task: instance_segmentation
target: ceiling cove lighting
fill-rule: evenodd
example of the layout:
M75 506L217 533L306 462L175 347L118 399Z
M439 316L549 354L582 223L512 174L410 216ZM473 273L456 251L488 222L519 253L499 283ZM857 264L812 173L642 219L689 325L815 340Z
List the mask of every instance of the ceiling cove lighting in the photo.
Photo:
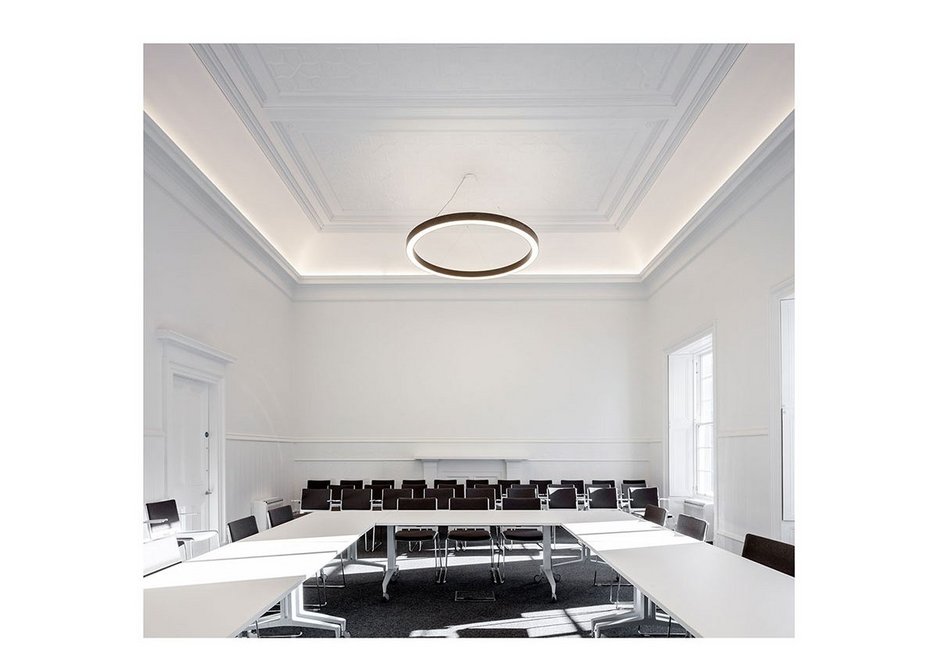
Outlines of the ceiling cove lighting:
M505 275L519 271L533 263L539 253L539 242L536 233L524 223L509 217L497 214L481 212L461 212L436 216L416 226L407 236L406 251L408 258L418 267L435 274L450 278L469 280L487 279ZM480 270L458 270L434 264L421 257L416 251L416 244L421 238L435 231L461 225L479 225L492 227L511 232L523 238L529 244L529 251L517 261L498 267Z

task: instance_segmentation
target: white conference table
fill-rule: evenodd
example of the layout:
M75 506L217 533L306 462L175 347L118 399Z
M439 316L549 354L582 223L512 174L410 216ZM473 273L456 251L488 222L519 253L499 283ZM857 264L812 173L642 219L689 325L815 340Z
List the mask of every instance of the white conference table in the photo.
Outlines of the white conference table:
M590 522L564 524L567 530L602 558L604 562L635 587L634 607L630 614L617 613L594 619L594 630L623 623L640 622L649 613L646 598L668 614L691 634L700 637L794 637L794 578L722 549L687 537L649 522L640 521L636 523L609 525Z

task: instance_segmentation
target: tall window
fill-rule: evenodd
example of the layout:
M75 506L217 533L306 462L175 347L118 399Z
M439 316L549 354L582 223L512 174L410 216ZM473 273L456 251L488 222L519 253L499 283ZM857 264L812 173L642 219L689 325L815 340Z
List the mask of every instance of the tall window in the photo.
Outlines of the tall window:
M694 491L697 496L713 497L713 354L711 349L694 355L695 379L695 393L694 442L695 464Z
M708 334L668 355L668 462L669 496L673 498L703 497L714 498L714 361L712 336Z

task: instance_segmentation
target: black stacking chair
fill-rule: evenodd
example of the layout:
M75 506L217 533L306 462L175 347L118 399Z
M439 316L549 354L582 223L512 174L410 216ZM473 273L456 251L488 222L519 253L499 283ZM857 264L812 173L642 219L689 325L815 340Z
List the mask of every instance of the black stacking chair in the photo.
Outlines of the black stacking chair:
M645 487L641 488L631 488L628 502L633 514L641 515L645 506L650 505L659 506L659 500L657 487Z
M358 489L363 489L364 485L364 480L340 480L340 485L349 485L353 487L351 488Z
M330 490L318 488L306 488L302 490L301 505L301 511L322 510L331 510L330 495Z
M438 542L438 528L434 526L404 526L397 529L394 536L396 542L407 542L409 552L413 543L418 543L418 551L422 550L424 541L433 540L434 567L437 571L437 582L440 582L441 573L439 561ZM397 500L397 510L436 510L438 506L436 498L409 498L403 497Z
M404 489L411 489L413 498L424 498L427 485L425 481L421 480L403 480L401 488Z
M542 550L543 534L541 526L521 526L507 525L501 527L499 532L501 548L501 563L499 567L499 575L502 580L500 567L506 562L507 552L507 547L516 543L537 543ZM509 488L509 496L502 500L502 510L541 510L541 501L536 496L522 497L511 497L510 490L516 488Z
M602 486L615 488L616 487L614 478L607 480L592 480L591 483L594 486Z
M593 487L590 492L588 498L588 508L593 509L618 509L618 496L615 487Z
M496 483L499 489L500 496L507 496L507 490L514 484L521 484L521 480L505 480L499 479Z
M562 478L560 482L561 486L568 485L572 485L576 490L577 495L581 497L585 495L585 485L584 480L580 479L576 480L563 479Z
M484 498L488 499L488 509L495 509L497 489L493 486L484 485L486 486L478 486L466 490L466 498Z
M414 498L414 488L406 488L396 489L393 488L389 489L384 489L382 493L382 509L387 510L396 510L398 499L403 498Z
M271 528L287 522L293 520L293 514L292 507L288 505L285 505L273 508L268 511L269 522Z
M228 523L229 538L231 542L235 542L245 538L259 533L255 517L253 515L229 522Z
M331 483L331 480L308 480L306 487L309 489L328 489Z
M507 498L537 498L538 494L537 488L533 485L512 485L508 490Z
M168 499L160 501L146 503L146 507L148 519L149 534L152 539L171 535L176 538L177 546L185 549L187 559L198 555L194 548L197 543L207 550L218 547L218 533L214 530L190 531L182 531L182 524L175 499Z
M434 486L436 487L434 488L441 489L449 488L453 489L455 498L465 498L465 486L462 484L458 484L442 483Z
M372 506L371 501L372 490L352 488L347 488L342 490L342 495L340 501L340 506L341 510L371 510Z
M496 506L503 496L506 496L502 492L501 488L497 485L476 485L473 489L484 489L491 490L494 495L496 502Z
M450 487L443 487L445 488L431 489L427 489L424 496L428 499L432 499L436 500L438 510L439 509L449 509L450 501L454 496L454 489Z
M380 505L383 490L393 488L393 484L386 481L373 481L373 482L364 486L364 489L372 491L371 492L372 505L376 507Z
M643 518L660 526L664 527L667 519L667 512L664 508L650 504L645 506Z
M394 488L395 481L392 479L372 479L370 484L374 486L381 486L390 488Z
M488 485L489 483L488 479L466 479L465 483L466 489L468 489L480 485Z
M794 577L795 573L795 547L790 544L753 534L746 534L742 550L742 556L767 567Z
M459 482L455 479L434 479L434 488L438 488L441 485L455 485Z
M490 527L474 526L458 526L448 529L444 543L444 565L442 571L442 577L439 581L445 584L448 565L449 547L449 541L466 543L489 542L490 548L490 569L493 582L499 582L499 576L495 561L494 539ZM450 510L488 510L489 499L482 497L474 497L472 498L453 498L450 503Z
M702 542L705 539L707 530L707 522L701 519L679 513L675 527L676 532Z
M577 509L577 498L576 489L571 486L554 486L552 485L548 487L548 508L573 509Z

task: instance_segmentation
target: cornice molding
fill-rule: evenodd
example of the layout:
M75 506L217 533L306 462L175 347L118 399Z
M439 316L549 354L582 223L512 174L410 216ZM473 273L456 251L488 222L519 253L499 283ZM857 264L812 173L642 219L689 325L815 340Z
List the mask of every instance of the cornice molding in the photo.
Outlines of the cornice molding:
M794 115L793 111L699 210L655 257L640 274L604 275L521 275L479 283L454 282L431 276L301 276L152 120L144 113L144 170L149 177L293 301L500 300L644 300L654 295L666 282L715 241L744 214L794 173Z
M723 184L650 262L639 276L648 297L653 296L662 286L736 223L739 219L794 172L794 112L791 112L779 125Z
M279 252L205 175L148 115L144 112L144 173L166 193L282 291L288 297L292 298L294 288L299 282L300 276Z
M341 444L346 445L399 445L403 444L436 446L443 445L462 446L510 445L653 445L662 443L661 439L648 438L602 439L573 438L569 439L528 439L506 438L454 437L347 437L283 436L230 432L225 435L229 441L284 443L319 445Z

